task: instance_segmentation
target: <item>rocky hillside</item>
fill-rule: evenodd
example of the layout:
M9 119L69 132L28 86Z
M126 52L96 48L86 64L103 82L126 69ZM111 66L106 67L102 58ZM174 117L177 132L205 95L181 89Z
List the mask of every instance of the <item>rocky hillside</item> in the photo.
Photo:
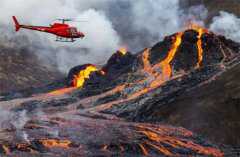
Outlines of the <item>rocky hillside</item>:
M158 103L154 103L147 108L149 109L143 108L139 114L137 119L143 122L145 118L149 121L161 122L174 125L175 126L182 126L204 136L206 138L216 143L223 144L228 144L234 146L240 146L240 140L238 135L240 130L240 126L239 124L240 118L239 114L240 110L240 97L239 92L240 83L238 78L240 77L240 65L238 65L228 70L210 82L206 83L199 87L182 93L182 94L175 99L171 101L168 105L162 106Z
M42 64L34 53L30 52L27 48L24 48L18 49L7 46L5 46L1 44L0 49L0 93L19 90L32 87L38 87L43 86L57 79L63 78L62 77L62 75L55 69L47 67Z

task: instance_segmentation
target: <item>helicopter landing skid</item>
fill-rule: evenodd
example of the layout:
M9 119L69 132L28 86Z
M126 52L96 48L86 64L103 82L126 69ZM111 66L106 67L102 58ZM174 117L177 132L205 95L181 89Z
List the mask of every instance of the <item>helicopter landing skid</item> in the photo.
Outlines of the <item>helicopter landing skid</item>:
M72 38L66 38L58 37L57 35L56 40L56 42L74 42L77 41Z

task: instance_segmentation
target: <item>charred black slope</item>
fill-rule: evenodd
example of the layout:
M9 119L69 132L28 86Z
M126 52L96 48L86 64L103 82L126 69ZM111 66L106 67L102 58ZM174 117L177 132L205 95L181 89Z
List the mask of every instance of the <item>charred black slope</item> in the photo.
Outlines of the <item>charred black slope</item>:
M223 85L227 83L229 79L235 77L232 81L237 79L236 67L234 71L232 67L235 67L239 62L239 44L227 39L222 36L218 36L210 32L205 32L199 37L198 31L188 30L181 35L181 44L178 45L175 55L170 64L172 70L171 77L167 78L161 83L162 80L158 80L158 75L163 75L162 67L149 74L148 70L145 66L144 56L147 50L135 56L135 62L128 63L129 68L132 69L131 73L124 73L113 80L112 82L119 82L118 85L125 84L124 88L109 96L100 99L94 103L98 111L119 116L124 117L130 120L145 122L165 122L170 124L182 126L191 129L216 142L228 144L238 144L238 138L233 139L238 135L228 134L232 128L237 134L239 126L234 124L240 119L234 107L238 101L235 96L227 94L226 99L222 97L228 91ZM165 38L163 42L156 44L152 49L148 51L148 60L150 69L162 62L166 59L173 48L174 42L176 42L179 33ZM103 92L105 87L109 89L109 83L101 81L91 86L86 85L86 88L81 92L87 91L89 92L94 85L98 85ZM226 78L232 70L233 72L222 86L218 83L214 81L215 77L220 79ZM150 87L151 83L148 79L144 79L150 75L150 79L156 79L157 84L154 88ZM212 124L215 130L221 130L216 135L211 127ZM221 129L226 124L232 124L229 128ZM202 48L202 59L199 61L201 57L199 53ZM139 83L141 79L145 80L143 84ZM193 124L198 124L199 121L202 124L194 126ZM107 75L114 75L114 71ZM235 81L236 85L236 90L238 86L237 82ZM91 80L97 79L92 76ZM218 98L219 101L213 100ZM203 90L207 87L207 91ZM203 125L206 123L207 127ZM221 125L216 122L217 120ZM112 86L114 89L116 86ZM143 70L143 72L138 72ZM219 113L224 112L224 114ZM220 99L221 103L219 104Z
M239 80L240 74L240 65L237 66L225 72L214 80L198 88L193 89L189 91L182 92L177 98L176 95L172 95L172 97L168 97L171 101L163 99L159 101L152 102L152 104L148 106L142 107L137 116L137 120L141 121L162 122L183 127L192 130L192 131L202 135L207 138L220 144L228 144L233 146L240 145L239 140L240 123L239 125L240 118L239 114L240 110L240 101L239 90L240 84ZM167 102L166 106L162 104Z

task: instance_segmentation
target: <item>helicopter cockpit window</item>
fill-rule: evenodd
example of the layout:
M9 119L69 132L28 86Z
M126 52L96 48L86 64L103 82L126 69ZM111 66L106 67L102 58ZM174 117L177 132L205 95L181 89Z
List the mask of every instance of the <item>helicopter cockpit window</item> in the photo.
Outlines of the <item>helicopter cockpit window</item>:
M72 27L73 28L69 28L70 34L73 36L77 36L77 29Z

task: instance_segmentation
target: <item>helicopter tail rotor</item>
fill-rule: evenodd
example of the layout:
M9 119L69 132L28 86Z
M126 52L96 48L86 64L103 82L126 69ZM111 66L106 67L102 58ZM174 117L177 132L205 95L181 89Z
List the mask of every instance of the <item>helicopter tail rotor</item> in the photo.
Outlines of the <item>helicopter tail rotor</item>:
M16 17L14 16L12 17L15 25L15 28L16 32L20 30L19 29L21 28L21 26L18 21Z

